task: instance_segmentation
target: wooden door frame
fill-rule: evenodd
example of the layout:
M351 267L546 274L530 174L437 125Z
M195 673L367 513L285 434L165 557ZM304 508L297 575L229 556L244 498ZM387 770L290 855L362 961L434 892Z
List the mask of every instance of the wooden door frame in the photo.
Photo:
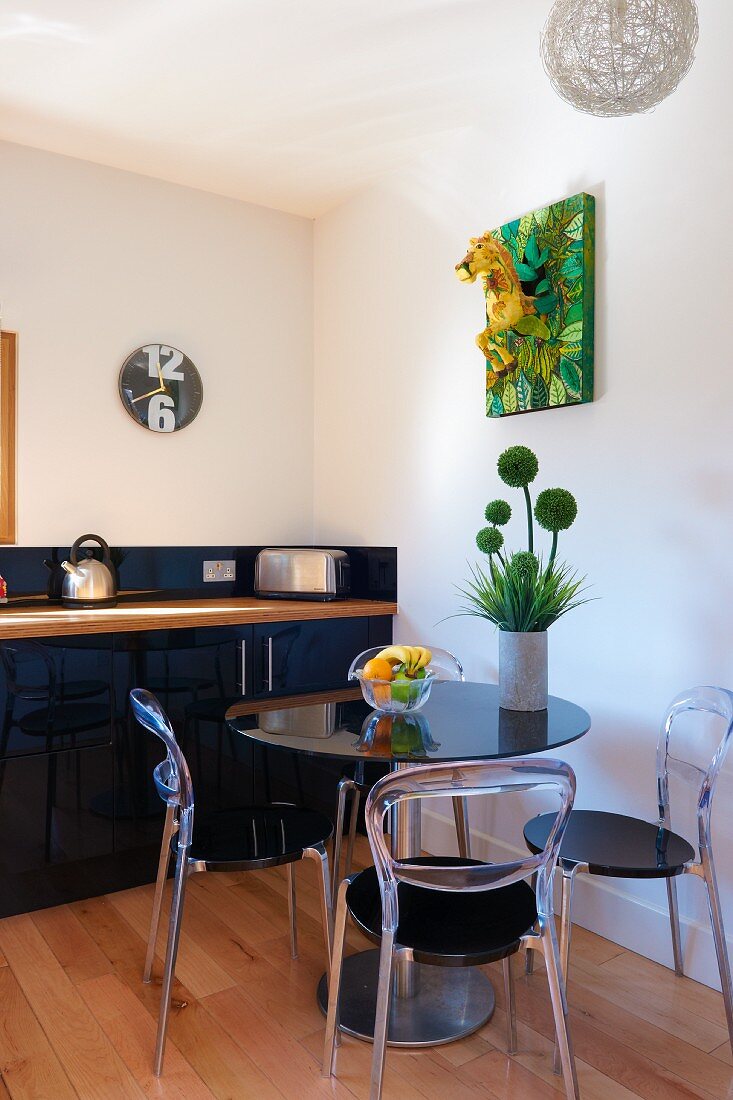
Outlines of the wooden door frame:
M16 400L17 372L17 333L2 331L0 335L0 544L11 544L16 542L16 429L17 423Z

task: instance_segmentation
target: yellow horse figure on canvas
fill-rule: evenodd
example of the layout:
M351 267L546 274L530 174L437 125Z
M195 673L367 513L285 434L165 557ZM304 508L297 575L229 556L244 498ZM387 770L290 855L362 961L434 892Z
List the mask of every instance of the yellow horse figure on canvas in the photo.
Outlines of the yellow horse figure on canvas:
M507 346L507 333L522 317L536 313L533 299L524 293L511 253L504 245L487 232L478 238L471 238L469 250L464 258L455 268L460 281L473 283L480 274L483 285L486 302L486 328L476 336L476 342L487 360L487 388L491 387L500 376L515 368L517 362Z

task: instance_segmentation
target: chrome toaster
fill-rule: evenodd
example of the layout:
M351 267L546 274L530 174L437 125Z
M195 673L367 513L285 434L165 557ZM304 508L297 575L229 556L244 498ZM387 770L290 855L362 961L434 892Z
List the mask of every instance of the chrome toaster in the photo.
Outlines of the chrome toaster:
M350 562L347 554L340 550L304 548L300 549L266 548L258 554L255 563L254 590L257 596L271 598L330 600L347 597L350 592Z

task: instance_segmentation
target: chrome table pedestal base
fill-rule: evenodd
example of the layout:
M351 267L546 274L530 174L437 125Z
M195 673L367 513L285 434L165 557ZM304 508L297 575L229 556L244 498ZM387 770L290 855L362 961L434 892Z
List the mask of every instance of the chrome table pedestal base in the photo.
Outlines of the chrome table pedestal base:
M392 996L387 1043L391 1046L408 1047L431 1046L452 1042L479 1029L492 1017L495 1005L494 993L490 980L476 967L457 968L412 964L417 970L418 990L414 996ZM372 1041L375 1017L379 956L379 949L373 949L348 956L344 960L340 1002L340 1026L343 1031L360 1039ZM325 974L319 982L317 998L324 1016L327 1008L327 988Z

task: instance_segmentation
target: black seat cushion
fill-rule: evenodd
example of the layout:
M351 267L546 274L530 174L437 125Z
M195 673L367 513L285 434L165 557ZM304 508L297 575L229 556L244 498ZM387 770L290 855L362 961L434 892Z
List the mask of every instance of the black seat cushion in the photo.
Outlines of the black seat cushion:
M684 838L675 833L634 817L592 810L572 810L561 845L560 858L567 863L586 863L591 874L625 878L640 878L671 877L680 873L685 863L695 859L695 851ZM532 819L524 828L525 840L530 850L536 853L543 849L556 815L546 814Z
M110 683L100 680L88 679L90 680L63 680L57 685L56 696L58 701L76 700L96 696L110 691ZM23 685L18 684L10 692L19 698L29 701L47 700L49 696L49 690L47 685L43 686Z
M432 964L458 966L477 965L505 957L518 950L520 937L531 929L537 918L535 895L527 882L522 881L505 887L479 892L440 891L404 883L398 885L399 919L396 941L402 946L412 948L417 961ZM347 889L348 908L357 925L374 942L380 942L382 924L381 901L376 869L371 867L357 874ZM410 862L434 865L450 866L481 863L476 860L465 860L455 857L419 857Z
M217 812L194 819L193 840L189 855L191 859L205 863L208 869L244 870L262 868L295 861L301 858L304 849L326 842L332 834L332 824L326 816L315 811L288 805L262 805ZM177 836L172 837L172 850L177 849Z
M45 736L56 737L74 734L109 725L111 718L111 713L109 705L79 702L80 703L57 703L52 707L47 706L32 711L17 720L17 724L23 733L33 736Z
M57 697L63 700L73 700L87 698L106 693L110 691L110 686L109 682L92 679L88 680L62 681L58 686L57 693Z

